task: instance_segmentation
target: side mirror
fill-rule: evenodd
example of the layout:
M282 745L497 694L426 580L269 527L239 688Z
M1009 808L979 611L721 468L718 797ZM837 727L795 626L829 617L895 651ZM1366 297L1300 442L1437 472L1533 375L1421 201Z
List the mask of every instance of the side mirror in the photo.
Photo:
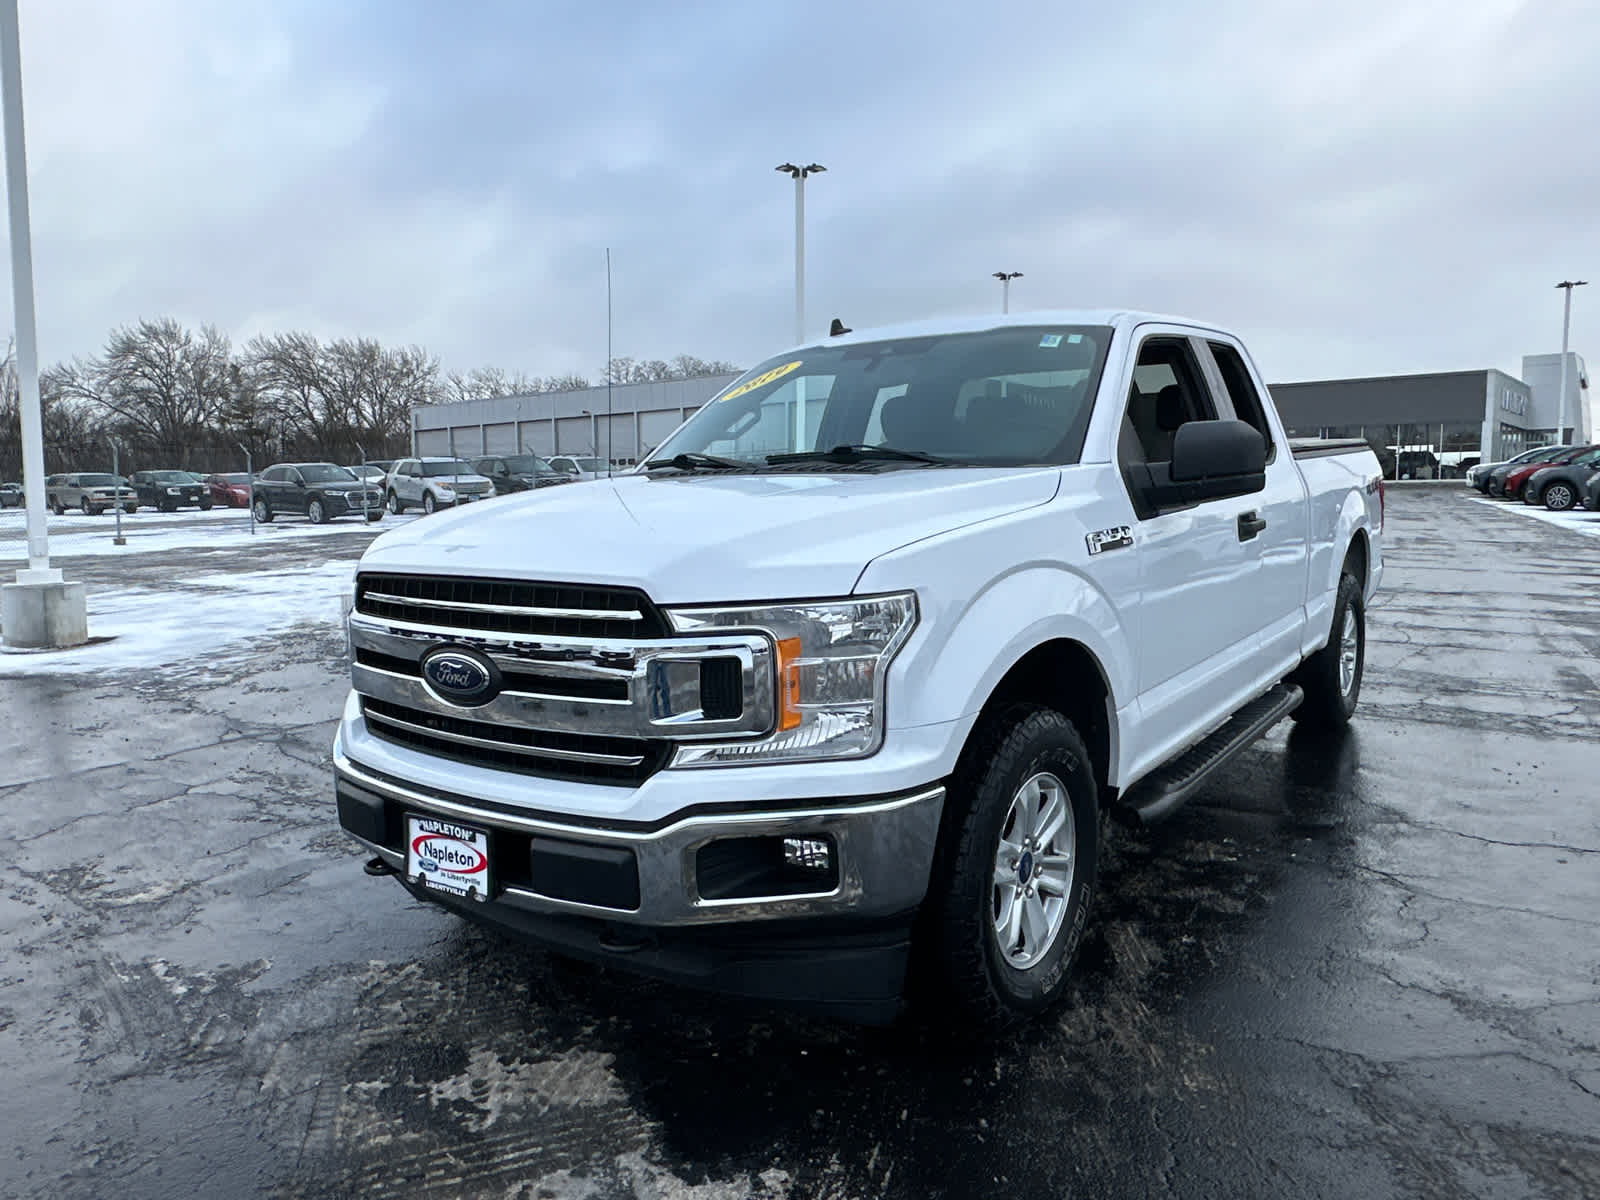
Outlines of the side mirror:
M1171 463L1153 463L1141 468L1146 476L1141 482L1147 504L1157 509L1191 504L1206 500L1250 494L1265 489L1266 444L1261 434L1247 423L1235 419L1187 422L1175 432Z

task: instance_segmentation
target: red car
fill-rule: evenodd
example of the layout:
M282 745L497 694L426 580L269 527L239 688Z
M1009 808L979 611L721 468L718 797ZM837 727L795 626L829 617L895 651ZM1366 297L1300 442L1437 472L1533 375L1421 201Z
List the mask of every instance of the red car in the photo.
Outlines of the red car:
M249 508L251 503L250 475L243 473L230 474L214 474L207 477L205 481L209 488L213 504L239 508Z
M1549 460L1529 463L1521 466L1507 475L1504 482L1503 494L1508 499L1517 500L1522 498L1522 489L1530 477L1537 471L1547 467L1564 465L1598 448L1592 444L1570 448L1558 454L1553 454Z

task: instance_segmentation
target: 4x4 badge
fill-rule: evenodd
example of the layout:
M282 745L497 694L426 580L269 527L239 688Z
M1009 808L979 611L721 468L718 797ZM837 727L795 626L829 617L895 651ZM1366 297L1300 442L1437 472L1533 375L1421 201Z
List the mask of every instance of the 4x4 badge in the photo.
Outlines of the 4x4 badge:
M1093 556L1109 550L1117 549L1133 545L1133 536L1131 526L1120 526L1088 533L1085 536L1089 555Z

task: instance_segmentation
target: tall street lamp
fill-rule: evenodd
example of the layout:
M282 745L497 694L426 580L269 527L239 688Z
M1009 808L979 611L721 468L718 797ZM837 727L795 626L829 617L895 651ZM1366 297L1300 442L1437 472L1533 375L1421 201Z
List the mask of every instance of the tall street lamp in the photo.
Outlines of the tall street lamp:
M1587 281L1579 280L1565 280L1555 286L1565 291L1562 347L1561 351L1559 417L1556 438L1558 444L1564 444L1567 414L1568 353L1572 292L1575 287L1587 285Z
M800 166L785 162L774 169L780 172L788 174L795 182L795 344L804 342L804 187L806 178L810 175L824 172L827 168L817 163Z
M997 272L992 273L994 277L1002 282L1002 313L1009 313L1009 285L1011 280L1022 277L1023 273L1019 271L1011 272Z
M27 536L28 568L18 570L15 583L0 588L0 620L6 645L24 648L67 647L87 642L86 594L83 583L66 583L60 570L50 565L45 509L45 479L25 147L17 0L0 0L0 107L4 130L4 163L8 209Z

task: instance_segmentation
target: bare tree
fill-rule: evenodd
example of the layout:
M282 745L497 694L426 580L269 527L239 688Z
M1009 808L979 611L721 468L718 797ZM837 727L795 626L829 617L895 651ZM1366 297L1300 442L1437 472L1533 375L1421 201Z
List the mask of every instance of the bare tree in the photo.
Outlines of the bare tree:
M187 466L193 449L204 440L229 394L230 339L213 327L205 326L196 335L171 318L162 318L113 331L103 355L75 373L83 377L70 381L88 396L132 436L146 444L166 464Z

